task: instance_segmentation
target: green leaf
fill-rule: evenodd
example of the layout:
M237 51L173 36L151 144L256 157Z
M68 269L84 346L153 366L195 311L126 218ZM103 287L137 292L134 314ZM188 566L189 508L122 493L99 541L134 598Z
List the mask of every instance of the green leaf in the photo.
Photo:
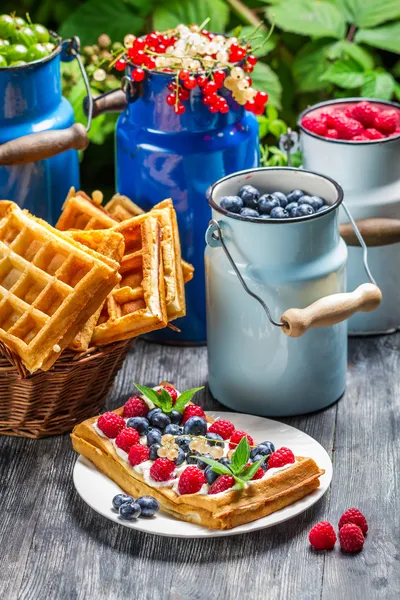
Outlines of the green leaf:
M330 82L347 89L351 89L359 87L363 85L365 76L360 66L354 60L349 59L335 62L321 77L321 80Z
M278 112L275 106L269 104L268 103L266 112L268 119L273 120L277 119L278 117Z
M364 43L377 48L400 54L400 21L388 25L373 29L361 29L357 31L355 38L357 42ZM399 6L400 4L400 0L398 0Z
M340 39L345 36L345 19L337 7L327 1L319 0L286 0L266 10L269 21L275 24L285 31L316 37L332 37Z
M88 0L71 12L69 17L64 22L59 31L60 35L65 39L74 35L79 35L82 45L93 44L102 33L107 32L113 41L120 41L128 33L136 34L140 31L144 23L143 17L138 15L138 11L130 8L121 0Z
M240 441L233 453L231 459L231 469L234 474L239 475L246 465L249 459L250 455L250 448L248 440L245 435Z
M226 466L215 460L202 456L201 458L202 462L203 462L211 466L213 471L220 474L224 474L233 475L232 471ZM192 456L192 458L198 458L198 456Z
M393 74L396 78L400 78L400 60L398 61L397 61L393 68Z
M297 86L298 92L309 92L318 91L329 86L329 83L320 79L329 67L330 63L327 58L327 54L333 43L325 39L321 39L306 43L297 54L293 63L293 73Z
M400 4L399 0L342 0L346 5L348 10L351 15L351 22L358 26L363 28L368 27L373 27L390 20L393 20L400 17Z
M267 92L269 95L269 103L280 109L281 103L280 103L282 91L282 87L277 76L267 64L258 61L252 74L253 87L259 90Z
M161 388L161 389L158 393L159 397L161 394L161 401L163 405L163 411L167 413L171 411L173 407L172 404L172 399L170 395L165 389Z
M346 40L342 40L334 43L327 50L326 57L331 60L336 60L346 58L351 58L361 66L365 70L372 70L374 67L374 59L370 53L362 47L353 42L350 42Z
M163 403L162 400L162 396L159 395L156 391L151 388L141 385L134 383L134 385L139 391L139 392L147 398L157 406L161 408Z
M176 410L180 412L182 412L185 407L192 399L194 395L194 394L203 389L204 389L204 385L203 387L189 389L181 394L177 400L174 406L174 410Z
M257 117L257 118L259 125L259 135L260 139L263 139L267 134L269 130L269 120L265 115L261 115Z
M180 23L189 24L196 23L200 25L208 16L210 20L206 29L219 32L224 32L229 18L229 9L224 0L166 0L154 9L153 18L153 27L157 30L163 30L175 27Z
M281 135L287 131L287 126L286 124L283 120L277 119L270 122L270 127L269 125L270 133L273 135L278 139Z
M263 458L253 463L244 469L244 471L240 474L240 478L244 481L248 481L252 479L252 478L265 461L266 457L263 457Z
M400 103L400 84L396 82L395 85L394 90L394 94L398 102L399 101Z
M267 39L267 33L262 31L253 39L249 41L253 47L252 54L258 57L262 57L266 55L273 50L276 46L278 40L277 36L273 35ZM238 28L236 27L230 34L231 36L236 37L244 41L251 36L254 31L254 27L250 26L242 26L239 34L235 34L235 32ZM258 48L256 47L261 46Z
M364 97L377 98L385 100L389 100L392 98L395 86L395 81L391 74L384 72L370 72L365 75L365 81L361 89L361 95Z

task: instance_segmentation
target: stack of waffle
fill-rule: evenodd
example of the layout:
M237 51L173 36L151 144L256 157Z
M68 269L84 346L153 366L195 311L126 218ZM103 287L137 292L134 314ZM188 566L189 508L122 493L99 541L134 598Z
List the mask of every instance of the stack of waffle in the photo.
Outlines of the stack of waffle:
M180 245L175 211L171 200L165 200L148 213L144 213L129 199L117 195L109 202L110 212L96 203L100 194L94 194L95 201L82 192L70 191L55 229L9 201L0 201L0 345L7 354L15 356L29 372L49 369L65 348L81 354L103 345L128 339L167 326L172 320L185 315L184 283L193 277L193 267L181 260Z

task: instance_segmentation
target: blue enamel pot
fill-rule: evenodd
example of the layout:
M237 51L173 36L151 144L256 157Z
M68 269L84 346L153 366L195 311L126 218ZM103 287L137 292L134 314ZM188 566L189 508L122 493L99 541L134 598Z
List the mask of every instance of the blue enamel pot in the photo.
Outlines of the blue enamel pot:
M232 100L230 93L223 88L219 91L225 95L230 107L228 114L212 114L202 102L201 92L198 87L191 91L190 98L185 104L186 112L182 115L175 114L173 108L166 103L166 97L170 92L166 86L175 78L169 73L146 72L146 78L139 86L131 80L131 69L128 65L125 81L128 102L119 119L116 130L116 191L129 197L146 210L165 198L172 197L177 214L183 258L195 266L195 279L186 286L187 316L173 323L182 331L178 333L168 328L153 334L150 338L160 341L174 342L203 343L206 339L204 263L204 236L211 214L210 208L205 200L206 189L216 180L230 173L258 166L259 162L258 124L256 118Z
M311 172L288 168L262 168L238 173L219 180L207 191L213 218L206 233L207 248L205 253L207 298L207 321L209 384L213 396L223 404L239 411L266 416L281 416L301 414L319 410L338 400L344 392L347 362L347 318L357 310L368 311L377 308L381 297L380 290L372 283L363 284L352 293L346 293L346 273L347 247L339 235L338 211L343 199L342 188L331 179ZM243 184L252 184L264 194L279 190L287 193L296 188L325 199L330 206L325 212L288 220L243 218L225 211L219 204L223 196L236 194Z
M47 57L25 65L0 68L0 198L11 200L52 224L58 219L62 205L71 186L79 188L79 166L77 149L84 149L87 145L86 129L80 124L74 124L74 117L71 105L62 95L61 88L60 61L73 59L76 55L68 53L71 46L69 41L59 44L52 53Z

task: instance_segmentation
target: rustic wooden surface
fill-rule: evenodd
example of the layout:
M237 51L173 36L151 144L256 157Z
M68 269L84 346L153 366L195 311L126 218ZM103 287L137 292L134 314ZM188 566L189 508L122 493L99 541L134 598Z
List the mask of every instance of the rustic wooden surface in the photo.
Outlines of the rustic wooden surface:
M399 500L400 414L400 335L398 335L350 340L348 383L347 394L337 404L321 413L285 420L317 439L334 458L334 475L331 489L319 503L297 518L273 528L245 535L203 540L167 539L128 530L101 517L85 505L76 494L72 482L72 470L76 459L67 436L35 440L0 437L0 599L5 600L165 600L229 600L239 598L271 600L342 600L398 599L400 595L400 504ZM152 385L164 379L173 381L181 389L205 384L207 377L206 349L162 347L140 342L128 358L108 402L109 409L118 406L130 395L132 380ZM308 546L307 535L311 525L320 520L329 520L336 524L342 511L355 504L369 517L370 531L364 550L357 556L343 554L337 549L329 553L316 553ZM205 391L201 403L208 409L218 408L218 404ZM317 370L330 365L313 365Z

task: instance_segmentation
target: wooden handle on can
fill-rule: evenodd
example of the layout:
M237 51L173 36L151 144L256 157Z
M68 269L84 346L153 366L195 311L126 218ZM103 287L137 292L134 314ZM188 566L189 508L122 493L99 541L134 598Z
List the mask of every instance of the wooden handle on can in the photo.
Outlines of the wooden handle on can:
M370 247L383 246L400 242L400 219L382 218L369 218L356 221L356 223L361 234L367 246ZM340 235L349 246L360 246L359 242L352 227L351 223L344 223L340 225Z
M93 105L92 116L96 117L102 114L109 113L119 113L126 109L127 103L126 93L121 89L117 89L93 98ZM88 112L88 99L87 96L84 100L83 105L84 111L87 116Z
M0 146L0 166L5 166L16 165L40 161L52 157L70 149L83 150L87 148L89 142L87 133L85 127L80 123L76 123L69 128L60 130L50 130L27 135L8 142Z
M281 320L284 324L282 328L284 333L291 337L299 337L305 333L308 329L313 328L333 325L342 322L357 312L370 312L376 309L380 304L382 297L381 291L377 286L370 283L361 284L354 292L333 294L320 299L304 309L289 309L282 315Z

